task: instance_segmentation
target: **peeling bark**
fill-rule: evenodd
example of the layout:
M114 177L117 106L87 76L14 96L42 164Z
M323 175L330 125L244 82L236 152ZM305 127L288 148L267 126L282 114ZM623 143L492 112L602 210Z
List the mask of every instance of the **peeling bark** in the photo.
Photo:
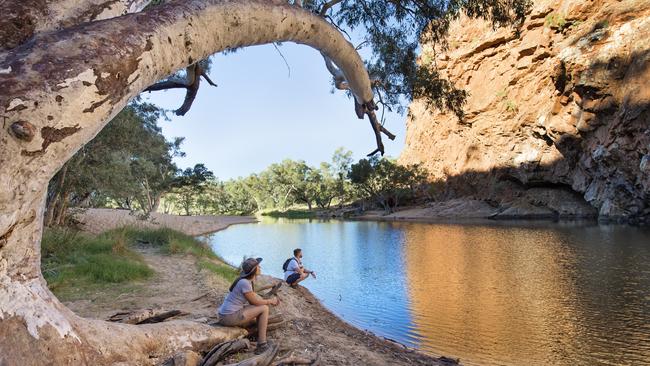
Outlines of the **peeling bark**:
M91 22L58 31L38 33L39 24L26 23L37 33L24 43L26 33L12 40L16 46L0 55L0 114L4 118L0 138L0 293L0 364L109 364L119 362L130 364L148 364L183 349L206 350L215 344L242 335L242 330L231 328L216 328L197 323L176 321L140 326L113 323L79 318L62 305L47 288L40 271L40 243L47 183L67 160L98 133L112 117L143 89L178 70L219 51L244 46L287 41L309 45L319 50L339 67L359 105L374 105L370 81L362 61L353 47L336 29L321 18L297 7L260 1L186 0L171 2L140 13L126 15L99 22ZM34 136L31 140L19 137L10 126L18 121L28 121L34 127ZM46 2L62 4L72 0Z
M141 11L151 0L26 0L15 1L8 0L0 2L0 13L4 15L0 19L0 49L11 49L25 42L36 34L65 28L88 22L110 18L122 15Z

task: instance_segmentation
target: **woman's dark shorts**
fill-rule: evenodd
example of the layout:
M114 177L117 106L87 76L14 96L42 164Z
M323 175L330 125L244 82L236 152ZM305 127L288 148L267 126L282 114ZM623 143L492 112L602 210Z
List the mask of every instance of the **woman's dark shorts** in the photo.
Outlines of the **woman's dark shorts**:
M294 273L289 276L286 281L288 284L292 284L298 280L299 278L300 280L300 274L298 273Z

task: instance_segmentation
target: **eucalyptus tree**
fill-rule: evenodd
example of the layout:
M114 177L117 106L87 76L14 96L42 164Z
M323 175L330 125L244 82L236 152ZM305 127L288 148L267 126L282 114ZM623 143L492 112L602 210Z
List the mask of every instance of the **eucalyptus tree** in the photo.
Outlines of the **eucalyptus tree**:
M390 36L396 24L408 24L413 13L391 8L406 3L410 7L430 4L441 11L439 18L445 20L447 8L452 15L464 8L472 15L485 17L500 23L503 8L513 19L519 16L515 0L417 1L358 1L363 10L355 8L356 1L332 1L307 4L311 8L321 6L317 13L277 0L175 0L143 10L150 0L31 0L27 1L0 1L0 112L2 123L0 138L0 364L101 364L116 363L149 364L180 349L202 349L220 341L242 335L239 329L214 327L194 322L176 321L140 326L134 326L81 318L62 305L47 288L40 271L40 243L47 183L69 158L101 131L108 121L142 91L217 52L253 45L288 41L309 45L322 53L338 87L350 92L358 117L368 116L377 141L377 152L384 152L380 134L392 135L379 123L373 85L381 84L388 91L402 81L388 78L403 71L392 66L402 63L389 53L400 51L387 48L376 50L386 57L384 62L370 63L370 70L376 73L386 67L386 80L372 81L357 51L330 19L336 19L350 26L364 26L369 33L372 46L383 46L382 37ZM378 7L364 8L376 2L394 15L384 19ZM412 36L424 34L419 24ZM436 23L439 19L427 14L426 18ZM382 27L388 30L372 35ZM413 60L412 53L401 53Z
M370 199L383 208L386 213L393 212L405 198L414 198L416 194L423 186L427 184L428 176L427 172L420 166L416 164L404 166L397 163L387 158L378 158L374 156L368 159L362 159L352 165L349 173L349 177L353 185L361 192L362 198Z
M186 168L176 179L174 192L178 197L179 202L184 210L185 215L189 216L198 198L206 191L208 184L215 181L214 173L207 169L204 164L197 164L192 168Z
M106 127L92 141L81 148L63 167L50 182L47 197L45 225L62 225L66 218L67 208L78 206L91 206L113 204L119 207L132 209L135 204L146 214L157 209L161 196L176 184L178 169L172 160L175 156L184 154L179 150L182 139L166 140L157 124L162 112L158 107L147 103L133 102L109 122Z

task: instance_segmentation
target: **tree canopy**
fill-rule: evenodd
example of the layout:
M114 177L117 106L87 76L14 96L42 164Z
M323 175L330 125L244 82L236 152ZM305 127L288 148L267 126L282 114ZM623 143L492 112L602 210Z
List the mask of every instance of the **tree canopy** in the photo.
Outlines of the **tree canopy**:
M173 161L173 157L185 155L180 149L183 138L176 138L170 141L163 136L158 120L163 117L163 110L149 103L135 101L122 111L89 143L81 148L63 167L51 181L48 190L48 207L46 224L64 224L68 207L108 206L142 210L145 214L156 210L163 194L174 188L187 187L194 190L213 175L202 164L181 172Z
M420 43L431 43L445 48L450 23L464 13L471 18L481 18L492 22L494 26L519 26L523 21L533 1L527 0L331 0L327 1L307 1L305 5L314 11L317 11L338 27L345 30L363 29L363 44L368 44L372 51L372 58L366 62L372 79L376 80L376 89L379 93L380 103L384 103L389 107L396 107L401 110L404 103L416 98L423 98L429 105L452 111L461 117L466 93L441 76L434 65L419 65L417 59Z

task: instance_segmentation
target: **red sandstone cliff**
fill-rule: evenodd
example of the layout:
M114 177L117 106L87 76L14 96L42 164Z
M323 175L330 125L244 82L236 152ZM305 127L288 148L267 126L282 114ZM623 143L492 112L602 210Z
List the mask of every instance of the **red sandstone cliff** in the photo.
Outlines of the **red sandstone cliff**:
M440 198L471 197L489 202L499 214L516 216L520 212L544 216L598 216L605 218L649 221L650 217L650 0L621 1L609 0L536 1L519 35L504 29L493 30L489 24L459 19L451 29L449 50L443 53L423 44L422 64L436 64L448 77L470 93L465 109L466 118L461 122L451 113L427 110L422 102L416 101L411 105L407 126L406 147L400 158L403 163L422 162L441 183Z

